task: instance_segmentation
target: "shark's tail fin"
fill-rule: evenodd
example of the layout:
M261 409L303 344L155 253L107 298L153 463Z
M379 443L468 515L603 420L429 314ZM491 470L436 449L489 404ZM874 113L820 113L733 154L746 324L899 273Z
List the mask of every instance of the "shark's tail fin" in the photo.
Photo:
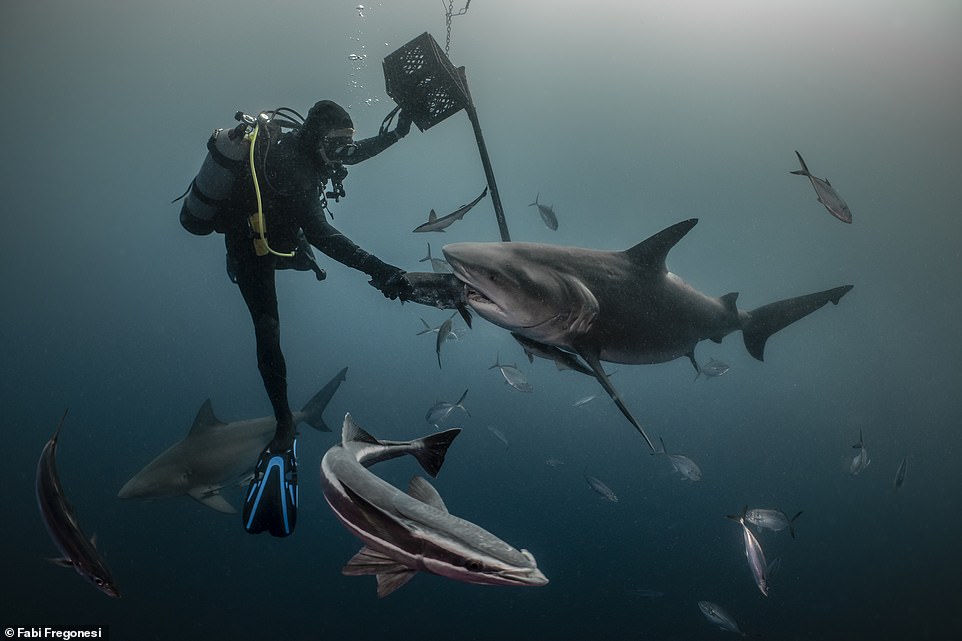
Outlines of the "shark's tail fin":
M330 427L324 422L322 414L340 385L346 378L347 367L344 367L317 393L310 400L302 409L302 420L312 427L320 431L331 432Z
M437 476L444 462L447 450L457 435L461 432L461 428L453 428L418 439L416 440L421 446L412 453L426 472L433 477Z
M822 307L829 302L836 304L853 286L847 285L828 290L780 301L763 306L749 312L746 319L742 324L743 337L746 348L753 357L760 361L764 360L764 350L766 342L771 335Z

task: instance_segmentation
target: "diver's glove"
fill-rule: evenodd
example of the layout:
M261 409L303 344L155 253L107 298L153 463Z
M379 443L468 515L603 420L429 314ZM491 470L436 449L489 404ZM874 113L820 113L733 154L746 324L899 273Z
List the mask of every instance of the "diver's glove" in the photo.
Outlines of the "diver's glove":
M397 116L397 124L394 130L394 132L398 139L405 137L409 133L412 122L410 118L406 116L405 112L402 109Z
M405 276L405 271L394 266L382 263L380 268L367 273L372 277L369 284L381 291L384 296L392 300L400 298L402 301L410 299L414 292L414 288Z

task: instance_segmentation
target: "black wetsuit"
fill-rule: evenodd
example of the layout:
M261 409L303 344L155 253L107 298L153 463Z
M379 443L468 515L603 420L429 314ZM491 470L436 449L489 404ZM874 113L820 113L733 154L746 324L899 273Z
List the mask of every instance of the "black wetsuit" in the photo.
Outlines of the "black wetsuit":
M288 253L297 249L301 229L308 243L337 261L372 276L372 285L378 286L402 274L402 270L385 263L360 248L327 221L322 202L327 181L334 170L303 147L294 132L273 138L258 136L255 159L266 222L266 233L269 245L275 252ZM280 451L290 447L295 432L287 393L286 364L279 341L279 320L274 271L287 264L275 255L256 256L248 217L257 210L252 184L250 188L242 191L219 222L218 228L224 231L228 257L228 268L240 289L251 315L254 326L258 367L277 420L277 428L271 448ZM384 150L399 138L390 132L360 142L344 164L355 164Z

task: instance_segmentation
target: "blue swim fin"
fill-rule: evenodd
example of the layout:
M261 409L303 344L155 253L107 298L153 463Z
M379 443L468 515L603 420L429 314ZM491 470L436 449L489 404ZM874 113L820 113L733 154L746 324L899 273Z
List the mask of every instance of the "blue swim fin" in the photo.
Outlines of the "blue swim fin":
M274 537L285 537L292 534L295 527L298 496L296 454L296 438L291 448L282 452L274 452L268 447L261 454L255 467L254 476L245 497L242 515L244 528L248 533L255 534L267 531Z

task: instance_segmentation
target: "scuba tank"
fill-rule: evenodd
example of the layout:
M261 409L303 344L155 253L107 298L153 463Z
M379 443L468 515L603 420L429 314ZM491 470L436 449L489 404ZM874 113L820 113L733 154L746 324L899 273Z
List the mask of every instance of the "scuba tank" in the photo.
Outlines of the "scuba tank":
M213 132L207 143L208 153L185 198L180 215L180 222L187 231L197 235L206 235L215 230L215 219L243 180L247 179L247 160L249 152L249 143L245 136L248 124L244 122L232 129L218 129Z

